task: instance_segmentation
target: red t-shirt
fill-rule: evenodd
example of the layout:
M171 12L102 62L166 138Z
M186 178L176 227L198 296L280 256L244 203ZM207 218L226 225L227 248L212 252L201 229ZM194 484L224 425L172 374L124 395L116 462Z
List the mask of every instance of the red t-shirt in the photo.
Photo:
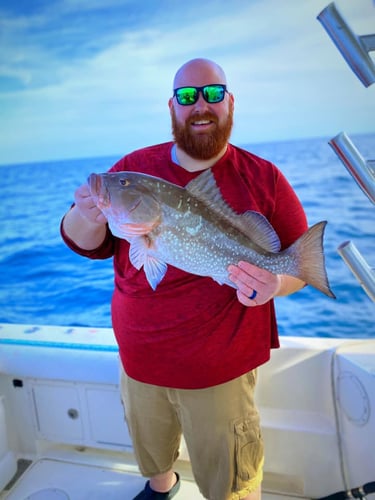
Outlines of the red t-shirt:
M85 251L79 248L63 234L64 240L76 252L91 258L101 258L114 257L115 287L112 303L112 320L122 362L127 373L131 377L142 382L169 387L186 389L203 388L223 383L241 375L267 361L270 356L270 349L279 347L278 335L273 301L258 307L244 307L237 299L235 289L225 285L221 286L210 278L193 275L169 265L166 274L154 292L146 280L143 268L139 271L132 266L128 257L129 242L115 237L108 230L106 239L100 247L92 251ZM303 208L292 188L280 171L271 163L233 145L229 145L226 154L211 168L225 201L238 213L253 210L260 212L269 220L279 236L283 248L287 247L306 231L307 223ZM183 187L201 172L190 173L172 161L171 155L172 141L136 151L124 157L112 167L111 171L133 170L160 177Z

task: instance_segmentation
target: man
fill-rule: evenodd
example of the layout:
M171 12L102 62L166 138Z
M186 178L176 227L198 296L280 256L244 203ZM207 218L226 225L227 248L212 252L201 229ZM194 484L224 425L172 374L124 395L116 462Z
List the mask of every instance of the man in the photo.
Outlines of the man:
M74 251L91 258L114 257L115 287L112 303L112 320L123 367L121 386L127 421L133 441L135 454L142 474L150 479L135 499L170 499L177 493L180 483L178 475L173 471L182 431L186 441L195 479L203 495L210 500L259 499L262 477L263 447L258 414L253 399L257 367L269 359L271 349L279 346L273 301L274 297L293 293L305 285L298 279L284 275L275 275L246 262L234 262L228 269L228 275L237 288L221 286L211 279L192 275L171 266L155 292L151 289L142 270L135 269L129 261L129 243L111 235L103 215L94 203L86 184L75 192L75 205L63 219L62 234L65 241ZM301 205L288 182L274 165L229 143L233 119L234 97L228 90L224 71L215 63L205 59L194 59L183 65L175 75L173 96L169 100L174 142L149 147L129 154L116 163L111 171L131 170L147 173L184 186L203 170L211 168L224 200L238 213L254 210L262 213L274 227L285 249L307 229L306 218Z

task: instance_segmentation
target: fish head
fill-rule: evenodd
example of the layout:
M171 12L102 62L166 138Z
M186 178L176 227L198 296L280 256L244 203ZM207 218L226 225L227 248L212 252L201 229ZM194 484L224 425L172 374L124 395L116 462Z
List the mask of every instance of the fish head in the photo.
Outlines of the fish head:
M161 205L156 197L145 181L143 174L123 171L125 172L104 173L100 174L92 173L88 179L89 188L94 201L98 208L104 213L108 220L111 230L115 235L127 239L131 236L143 234L147 234L160 223L161 215Z

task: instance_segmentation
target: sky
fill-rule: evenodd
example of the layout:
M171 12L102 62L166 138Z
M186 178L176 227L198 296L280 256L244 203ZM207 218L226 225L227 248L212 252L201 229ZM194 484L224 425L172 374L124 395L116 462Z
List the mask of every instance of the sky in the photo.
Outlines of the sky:
M0 164L107 156L122 156L135 149L170 140L171 132L168 100L172 93L172 83L175 72L187 60L197 57L206 57L219 63L226 72L229 90L235 95L235 124L230 142L240 145L313 137L333 137L343 130L350 135L375 132L375 83L366 89L351 70L316 17L330 0L143 0L0 0ZM336 0L335 4L355 33L362 35L375 33L375 0Z

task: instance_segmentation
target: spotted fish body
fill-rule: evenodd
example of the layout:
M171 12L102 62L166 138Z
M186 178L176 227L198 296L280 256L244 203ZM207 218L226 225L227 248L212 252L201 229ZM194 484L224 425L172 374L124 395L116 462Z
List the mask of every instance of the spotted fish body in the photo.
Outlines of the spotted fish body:
M130 242L129 258L137 269L143 268L151 286L154 290L165 275L168 264L193 274L211 277L219 283L235 287L228 277L227 266L243 260L276 274L287 274L301 279L329 296L334 297L330 289L324 264L323 237L326 222L322 221L313 226L287 249L280 251L280 240L271 225L262 214L252 211L241 214L235 213L223 199L212 173L209 168L193 180L184 188L155 177L135 172L126 172L91 174L88 181L93 199L108 219L109 227L114 235Z

